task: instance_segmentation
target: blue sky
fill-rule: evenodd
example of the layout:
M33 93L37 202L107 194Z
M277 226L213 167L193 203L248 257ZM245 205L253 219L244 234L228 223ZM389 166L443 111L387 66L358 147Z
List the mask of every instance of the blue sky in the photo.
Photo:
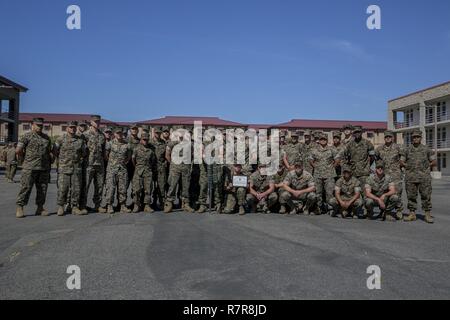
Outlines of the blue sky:
M412 91L450 80L450 0L414 1L399 0L381 1L343 0L339 1L229 0L140 1L72 0L13 1L0 0L0 27L2 31L0 50L0 73L28 87L30 91L22 96L22 112L98 113L111 120L131 121L156 118L167 115L194 115L217 116L231 120L250 123L280 123L294 118L364 120L386 120L387 100ZM81 6L82 30L70 32L66 27L66 9L71 3ZM382 12L382 30L371 31L366 28L366 9L371 4L380 5Z

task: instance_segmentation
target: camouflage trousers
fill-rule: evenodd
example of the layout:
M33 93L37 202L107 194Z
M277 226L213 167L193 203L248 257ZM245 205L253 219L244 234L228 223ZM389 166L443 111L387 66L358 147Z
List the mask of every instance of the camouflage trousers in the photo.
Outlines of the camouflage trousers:
M128 177L127 168L121 166L119 167L112 167L107 169L106 178L106 197L105 201L107 205L113 205L114 201L114 197L117 189L117 192L119 204L124 205L126 204L127 197L127 193Z
M85 191L86 193L86 198L89 191L91 183L93 183L94 191L93 200L95 207L99 207L101 203L103 192L104 183L105 177L104 179L105 175L104 167L100 166L89 166L87 169L87 186Z
M405 184L408 201L407 208L411 211L416 211L418 208L417 202L418 192L420 195L422 207L422 210L426 212L431 211L432 207L431 196L432 192L432 188L431 179L428 179L421 182L412 182L406 181Z
M351 212L353 215L357 215L359 211L360 211L364 204L364 203L361 197L360 198L355 200L350 207L346 209L347 212ZM336 214L342 214L343 210L336 198L332 197L329 203L333 209ZM351 199L349 199L344 198L341 200L347 201Z
M400 206L401 201L397 194L396 194L389 197L386 197L384 201L386 206L385 211L391 212L399 209L399 204ZM372 199L366 198L364 201L365 208L367 209L368 214L374 213L373 212L374 208L379 206L377 202Z
M79 204L80 199L81 185L81 169L76 169L73 173L69 174L61 173L58 174L58 180L57 203L58 206L64 206L70 202L70 207L79 207L80 203Z
M47 170L27 170L22 170L21 183L20 191L19 191L16 203L19 206L24 206L28 204L29 199L33 186L36 186L36 204L39 206L44 205L46 198L47 190L50 179L50 172Z
M248 204L252 210L256 209L257 211L270 209L277 203L278 199L278 193L276 192L272 192L265 198L259 201L258 200L253 194L248 193L246 197L246 200Z
M87 203L87 164L85 163L82 164L81 175L81 183L80 181L81 186L79 198L79 207L83 209L86 207Z
M246 193L247 189L243 187L234 187L233 190L225 192L225 211L229 211L231 212L235 210L236 205L241 206L245 204L246 197Z
M139 205L137 206L142 206L142 204L149 205L151 204L151 199L153 188L152 181L153 179L151 171L146 171L142 172L138 169L136 169L132 180L133 200L134 204Z
M5 166L5 178L7 179L14 180L15 175L17 170L17 164L8 164L8 162Z
M223 191L222 186L223 182L222 167L223 166L214 164L215 165L211 165L212 175L212 189L213 199L212 204L218 205L222 203ZM200 186L198 201L198 205L207 205L208 197L208 173L207 168L208 168L206 164L200 164L199 186Z
M154 178L156 181L155 193L155 197L159 199L160 201L160 205L163 205L166 197L167 185L168 178L167 177L167 164L165 163L158 163L157 166L157 174Z
M362 196L364 200L365 198L365 192L364 194L365 186L366 182L369 176L358 176L360 177L355 177L359 180L361 189L362 190L361 192L361 196Z
M299 197L295 197L289 192L285 190L281 192L280 199L280 204L284 205L288 205L291 209L298 208L300 205L304 207L304 209L310 210L311 209L317 204L317 196L315 192L305 193L303 194Z
M170 167L168 182L169 184L169 188L166 200L173 203L176 197L177 188L181 181L181 196L182 200L189 200L189 191L191 171L191 164L171 164Z
M398 211L401 212L402 212L404 207L403 204L402 198L403 192L403 181L401 180L395 182L395 186L396 188L397 194L400 200L399 202L399 206Z
M333 194L335 186L335 182L334 178L315 178L317 201L319 207L320 209L325 201L328 205L330 202L334 195ZM323 195L325 192L325 199L324 199Z

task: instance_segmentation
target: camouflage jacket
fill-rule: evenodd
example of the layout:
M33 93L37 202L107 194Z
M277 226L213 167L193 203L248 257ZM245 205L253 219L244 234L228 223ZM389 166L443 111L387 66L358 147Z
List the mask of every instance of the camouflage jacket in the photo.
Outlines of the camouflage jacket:
M135 163L135 174L138 174L139 176L146 175L151 175L155 171L156 163L156 156L153 149L150 145L145 146L140 144L134 148L132 157Z
M4 150L5 154L4 158L5 158L4 160L7 165L13 165L17 164L17 157L15 148L11 147Z
M277 172L276 174L272 176L272 181L273 179L274 184L278 184L283 183L286 176L288 172L287 169L284 169L282 173Z
M121 142L115 139L114 139L106 145L106 151L109 152L108 169L117 168L125 168L132 154L131 146L126 142Z
M334 161L339 159L339 155L336 150L329 146L324 147L318 146L312 150L309 160L314 162L314 177L320 179L332 178L336 177L336 171L334 165Z
M286 154L288 162L292 166L296 159L302 159L302 153L303 145L300 143L292 144L294 143L288 143L284 148L284 154Z
M313 170L314 170L309 161L311 157L312 151L316 148L316 144L312 141L308 144L302 143L301 151L302 155L303 165L304 163L304 169L311 174L313 174Z
M377 160L382 160L385 165L385 173L391 176L396 182L402 180L402 172L400 166L400 160L402 152L401 147L397 144L392 143L389 147L385 145L380 146L376 148L375 153Z
M303 171L301 176L297 176L295 170L288 172L284 180L284 183L292 188L292 189L297 190L302 190L311 187L315 186L315 184L314 179L310 173L304 170Z
M395 183L391 176L385 174L380 178L375 174L371 174L367 180L366 181L365 189L370 189L371 193L378 197L379 197L388 192L390 187L395 186Z
M354 176L356 177L369 176L371 172L370 167L370 157L375 155L374 148L373 144L369 141L365 139L361 139L361 141L357 142L353 139L345 146L344 155L344 159L351 167Z
M361 188L360 181L356 178L352 176L348 181L344 179L344 177L339 178L336 183L335 186L335 190L340 192L340 195L343 200L349 200L354 197L357 192L361 193Z
M24 158L22 167L26 170L50 170L51 162L52 143L47 135L43 133L39 134L32 131L25 134L19 139L18 146L19 148L23 148Z
M401 158L405 163L405 180L411 182L417 182L429 181L431 178L431 173L430 162L435 160L435 156L429 147L422 144L416 147L412 144L403 149Z
M165 140L161 139L156 139L152 141L152 145L154 150L157 163L158 166L162 166L167 165L166 152L167 143Z
M88 131L85 135L87 147L89 153L88 160L88 166L95 166L104 167L104 161L105 149L106 139L102 132L98 132Z
M87 150L85 140L78 135L71 136L66 133L57 139L55 143L55 150L58 155L58 172L65 174L73 174L76 170L81 170L83 161L87 154Z
M256 172L252 173L249 179L250 183L255 191L258 192L264 192L270 188L270 184L274 183L272 177L267 175L261 175L259 171L254 171Z

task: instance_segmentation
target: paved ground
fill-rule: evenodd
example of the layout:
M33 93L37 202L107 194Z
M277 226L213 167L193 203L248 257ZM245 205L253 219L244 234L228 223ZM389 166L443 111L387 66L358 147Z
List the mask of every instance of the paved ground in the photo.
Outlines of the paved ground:
M314 217L252 214L244 216L177 213L171 214L117 214L113 216L94 214L87 216L33 217L34 204L26 208L27 218L20 220L14 217L15 206L14 202L19 184L7 184L0 175L0 299L254 299L312 299L354 298L359 299L450 298L450 216L447 205L450 194L450 178L435 182L433 199L436 221L435 225L428 225L422 221L412 223L333 219L327 216ZM379 265L382 273L381 290L368 290L366 285L368 265ZM68 265L78 265L81 269L81 290L69 291L66 286ZM56 185L52 184L49 189L48 208L54 213Z

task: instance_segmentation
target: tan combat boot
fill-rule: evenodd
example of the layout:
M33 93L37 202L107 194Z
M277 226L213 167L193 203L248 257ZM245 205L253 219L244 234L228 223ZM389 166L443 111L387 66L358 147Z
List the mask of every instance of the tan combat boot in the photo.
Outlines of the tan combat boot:
M183 200L182 209L187 212L192 213L196 211L191 207L190 206L188 201L187 200Z
M17 206L16 211L16 218L24 218L24 215L23 206Z
M97 213L103 213L101 214L107 213L107 209L102 207L99 207L97 211L99 212Z
M172 212L173 208L173 203L168 201L166 203L165 201L164 208L164 213L168 213Z
M130 208L129 210L125 204L122 204L120 207L120 212L125 213L129 213L131 212Z
M417 218L415 212L410 212L410 214L406 216L405 216L403 220L406 222L409 222L416 221Z
M202 213L206 212L206 208L207 209L205 205L200 205L199 210L198 208L197 213Z
M87 215L88 214L88 210L85 208L81 209L80 210L80 215Z
M239 208L239 215L245 215L245 210L244 206L240 205Z
M42 206L38 206L36 210L36 215L47 216L49 216L49 212Z
M134 205L132 212L134 213L138 213L139 211L139 205L135 204Z
M390 222L395 222L397 221L396 217L391 213L393 212L385 212L384 220Z
M62 206L58 206L57 213L58 216L63 216L64 214L64 207Z
M153 213L154 211L149 204L146 204L144 208L144 212L149 213Z
M430 224L433 224L434 222L434 218L432 216L430 211L426 211L428 212L425 212L425 216L424 221Z
M81 210L77 207L73 207L71 211L72 214L75 215L81 215Z
M281 205L280 208L279 213L282 214L286 214L286 209L285 205Z
M106 212L109 214L114 214L114 209L112 205L108 205L107 208Z

